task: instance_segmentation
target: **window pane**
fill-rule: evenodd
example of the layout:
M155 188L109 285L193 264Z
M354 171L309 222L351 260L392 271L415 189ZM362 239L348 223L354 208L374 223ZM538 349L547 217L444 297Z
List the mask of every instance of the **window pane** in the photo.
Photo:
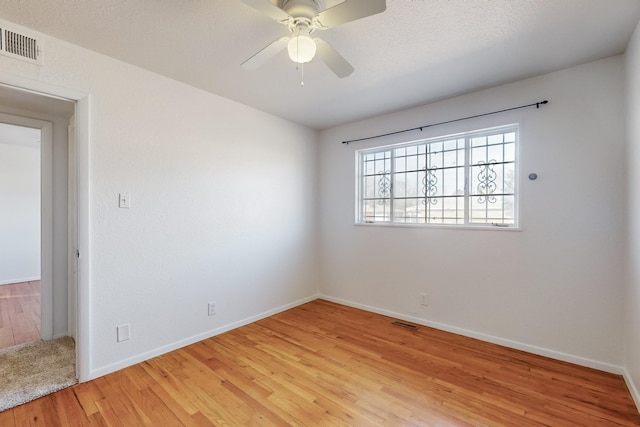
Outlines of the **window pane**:
M389 172L388 160L376 160L375 163L375 173L380 173Z
M444 222L448 224L460 224L464 222L464 197L459 196L457 197L448 197L444 199Z
M456 150L458 147L458 141L460 140L454 139L452 140L448 140L443 142L443 148L445 151Z
M376 196L376 178L375 176L371 176L369 177L365 177L364 181L363 194L364 198L369 199L375 198Z
M512 196L503 196L504 204L504 213L503 222L506 224L515 224L515 196L511 195Z
M429 223L443 223L443 198L428 198L426 205L426 221Z
M428 145L428 151L430 150L431 152L438 153L442 151L443 149L443 145L442 141L437 141L439 142L433 142Z
M463 175L464 171L463 168L451 168L444 170L443 176L443 195L449 196L453 196L458 195L464 192L464 182Z
M363 211L363 219L366 221L376 222L379 221L390 221L389 200L370 200L365 203Z
M375 163L372 161L365 161L364 164L363 171L365 175L370 175L374 173L375 173Z
M503 162L503 146L501 145L492 145L487 147L487 158L491 161L495 161L499 163Z
M510 162L516 161L515 160L515 143L509 143L504 145L504 152L505 152L504 156L504 160Z
M404 223L406 215L405 211L406 205L406 201L403 199L399 200L394 201L394 222Z
M515 176L515 163L509 163L504 165L504 194L515 194L515 183L516 185Z
M393 188L394 190L394 197L398 197L402 198L406 197L406 173L400 173L398 174L394 174Z
M449 167L456 166L458 163L458 152L456 151L447 151L443 153L443 167Z
M395 157L395 161L394 163L395 167L395 171L400 172L405 171L406 169L406 156Z
M382 201L376 200L370 200L365 203L363 207L363 220L372 222L381 221L389 221L388 210L388 205Z
M418 156L418 160L417 169L420 170L424 170L426 167L427 161L427 157L425 153L423 153Z
M504 141L503 134L501 133L499 134L489 135L487 138L487 144L491 145L495 144L499 144L501 145Z
M475 137L471 138L471 146L473 147L482 146L486 146L487 142L487 140L486 136L478 136L480 137Z
M415 156L408 156L407 159L407 163L406 170L410 171L414 171L417 170L418 161L417 160L417 155L413 155Z
M515 132L508 132L504 134L504 139L505 143L509 143L510 142L515 143L516 139L516 135Z
M419 189L419 184L421 181L421 176L425 173L411 172L406 174L406 197L418 197L423 196Z

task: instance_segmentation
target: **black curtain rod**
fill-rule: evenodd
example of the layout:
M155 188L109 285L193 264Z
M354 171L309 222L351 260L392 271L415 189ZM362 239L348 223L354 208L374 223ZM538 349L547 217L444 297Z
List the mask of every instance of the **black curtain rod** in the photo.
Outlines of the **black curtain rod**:
M353 142L357 142L374 139L387 136L408 132L418 130L422 131L425 128L446 124L461 121L490 115L535 106L536 108L540 108L540 105L548 104L548 100L538 102L534 103L505 109L481 114L466 117L432 124L422 126L378 135L356 139L348 140L341 142L344 144L348 144Z

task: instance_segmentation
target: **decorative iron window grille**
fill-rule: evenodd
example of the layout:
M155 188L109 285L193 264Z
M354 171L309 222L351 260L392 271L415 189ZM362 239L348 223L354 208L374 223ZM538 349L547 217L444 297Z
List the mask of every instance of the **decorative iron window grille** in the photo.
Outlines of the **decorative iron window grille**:
M359 202L358 223L430 224L466 226L489 226L513 228L517 227L517 151L518 125L509 125L500 127L365 150L357 151L359 170L358 176Z

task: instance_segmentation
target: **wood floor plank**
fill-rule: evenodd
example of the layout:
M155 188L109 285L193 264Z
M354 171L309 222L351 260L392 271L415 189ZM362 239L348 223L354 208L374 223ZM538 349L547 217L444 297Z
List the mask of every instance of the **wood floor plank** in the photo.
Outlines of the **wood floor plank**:
M425 327L414 330L393 326L390 318L320 300L296 308L46 397L0 414L0 426L44 425L115 426L159 425L168 426L284 426L295 425L318 426L513 426L524 427L559 426L640 426L640 416L621 377Z
M52 399L44 399L52 401L55 407L54 411L58 415L61 425L66 426L74 425L83 426L89 426L90 424L89 420L85 420L85 415L81 407L78 403L75 393L72 389L66 389L52 395Z
M40 319L41 302L40 295L40 281L34 281L32 282L24 282L12 284L0 285L0 349L6 348L21 344L39 340L41 336L40 327L41 320Z
M15 411L0 411L0 426L12 426L16 425L15 418L14 419Z

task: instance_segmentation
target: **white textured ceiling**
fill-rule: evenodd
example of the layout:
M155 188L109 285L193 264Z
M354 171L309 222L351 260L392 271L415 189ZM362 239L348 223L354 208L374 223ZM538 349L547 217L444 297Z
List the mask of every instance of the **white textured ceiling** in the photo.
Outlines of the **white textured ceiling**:
M388 0L385 12L316 34L328 41L355 67L355 73L340 80L323 64L316 60L304 67L304 87L300 87L300 74L283 51L257 71L246 71L240 68L241 63L273 40L288 33L286 28L237 0L1 0L0 18L28 27L302 124L319 129L456 95L622 53L640 17L640 0ZM322 0L323 7L335 4L340 0Z

